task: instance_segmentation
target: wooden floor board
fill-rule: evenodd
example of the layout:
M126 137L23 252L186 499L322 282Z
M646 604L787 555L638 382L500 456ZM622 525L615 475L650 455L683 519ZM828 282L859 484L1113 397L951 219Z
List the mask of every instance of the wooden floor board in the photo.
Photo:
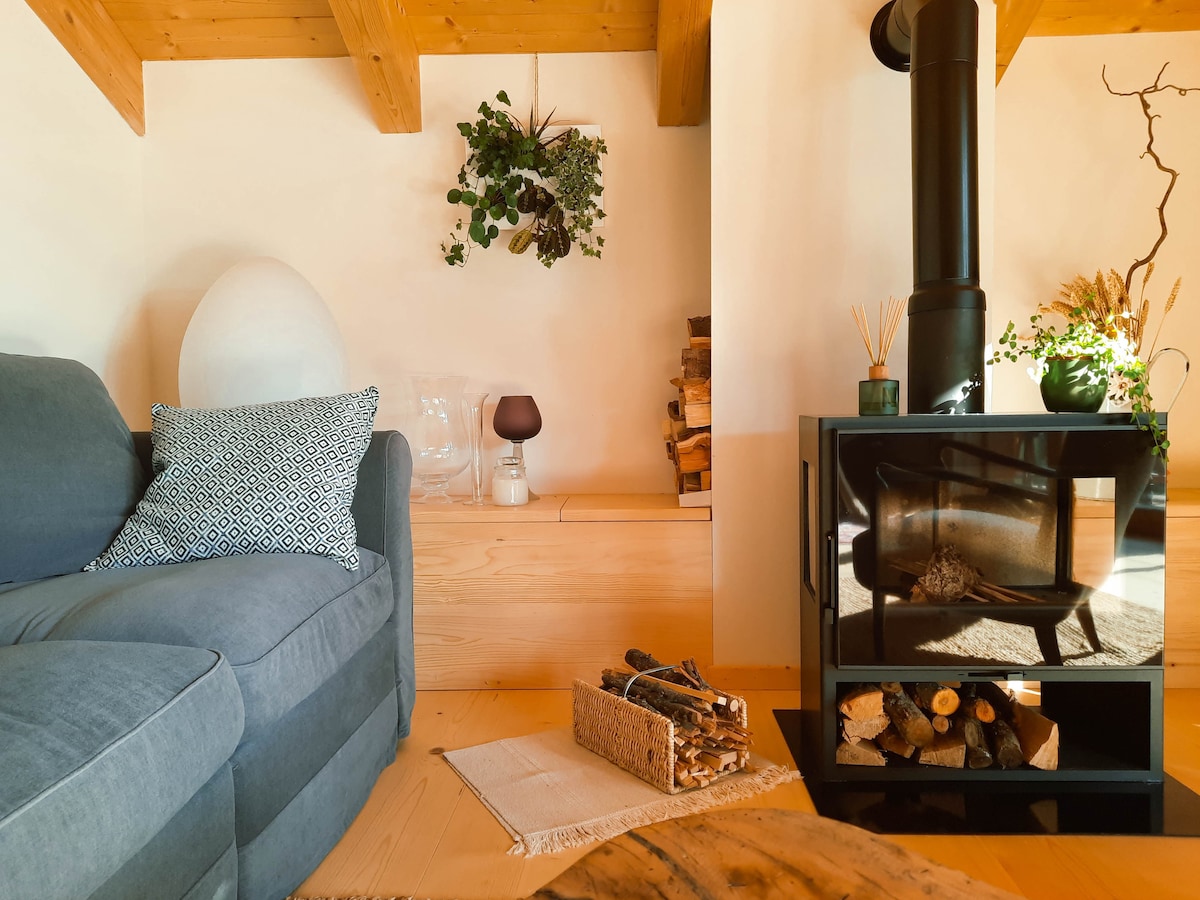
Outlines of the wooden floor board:
M385 771L366 806L337 847L295 894L302 897L414 896L431 900L507 900L526 896L555 877L592 848L528 858L506 855L512 840L440 756L445 751L570 724L570 691L420 691L410 737L403 743L396 763ZM1200 857L1200 838L1076 836L912 836L891 838L937 862L1034 900L1124 900L1196 898L1195 863ZM1167 690L1165 706L1165 756L1167 772L1200 793L1200 690ZM774 761L792 763L771 711L798 705L796 691L746 691L756 751ZM814 811L803 782L796 782L733 805Z

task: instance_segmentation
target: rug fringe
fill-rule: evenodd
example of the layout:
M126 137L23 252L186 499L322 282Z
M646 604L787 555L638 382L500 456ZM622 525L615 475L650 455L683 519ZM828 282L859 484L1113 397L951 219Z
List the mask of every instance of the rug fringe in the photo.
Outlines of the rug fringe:
M594 842L607 840L633 829L679 817L706 811L714 807L750 797L800 778L800 773L785 766L773 765L762 768L745 778L717 781L704 788L700 788L674 795L664 795L664 799L650 807L644 807L598 819L517 837L507 854L531 856L562 851Z

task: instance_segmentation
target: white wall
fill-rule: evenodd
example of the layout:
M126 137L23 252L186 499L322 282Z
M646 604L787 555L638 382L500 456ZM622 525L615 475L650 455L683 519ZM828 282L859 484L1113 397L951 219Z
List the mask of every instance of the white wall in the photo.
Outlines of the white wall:
M124 415L131 420L148 419L148 379L145 324L140 307L143 289L143 239L140 141L25 3L0 4L0 122L4 122L0 142L0 351L76 358L91 366L104 379Z
M317 288L339 323L348 347L354 387L374 382L383 393L378 423L387 428L402 424L399 396L405 373L434 371L468 375L470 390L490 391L484 452L493 459L509 447L490 431L490 415L500 394L533 394L543 414L543 432L525 445L531 483L537 491L673 491L673 470L662 449L661 424L686 340L686 318L709 312L709 129L656 127L654 53L541 55L540 102L543 115L556 108L555 120L598 123L610 150L604 162L605 247L600 261L573 254L547 271L528 254L516 258L500 246L474 251L465 269L449 268L439 249L458 215L445 200L466 152L455 123L474 119L479 103L504 88L519 113L526 114L534 90L531 56L423 57L421 65L423 132L409 135L379 135L352 65L348 59L153 63L146 65L148 119L145 174L149 310L154 348L152 383L155 397L173 399L180 342L190 314L211 282L245 255L276 256L295 268ZM470 492L463 475L452 490Z
M1114 91L1132 91L1151 85L1163 64L1170 62L1161 83L1200 88L1200 32L1025 39L996 93L997 119L996 290L990 294L994 336L1008 319L1025 324L1038 305L1054 301L1061 282L1115 267L1123 278L1135 259L1146 257L1160 233L1156 208L1169 181L1148 158L1140 159L1147 142L1146 123L1137 98L1110 96L1100 76L1104 65ZM1165 211L1169 234L1158 253L1146 296L1152 300L1151 332L1156 326L1174 279L1183 276L1181 295L1166 321L1159 346L1176 346L1200 363L1200 141L1200 91L1183 96L1170 91L1154 96L1155 148L1165 163L1181 173ZM1170 415L1170 486L1200 486L1200 387L1187 384ZM1041 403L1024 364L998 367L992 375L996 410L1038 409ZM1167 387L1152 377L1151 386L1161 398ZM1135 290L1143 276L1135 274Z
M907 297L912 287L909 78L884 67L873 55L867 34L879 0L716 0L713 13L712 76L713 339L717 360L713 389L714 451L714 658L725 665L796 665L799 657L798 484L797 416L855 414L858 382L866 377L867 357L848 308L861 302L871 311L890 296ZM983 288L990 290L994 69L985 61L979 77L981 257ZM980 60L994 59L995 10L991 2L980 3ZM903 385L907 351L904 325L889 359Z

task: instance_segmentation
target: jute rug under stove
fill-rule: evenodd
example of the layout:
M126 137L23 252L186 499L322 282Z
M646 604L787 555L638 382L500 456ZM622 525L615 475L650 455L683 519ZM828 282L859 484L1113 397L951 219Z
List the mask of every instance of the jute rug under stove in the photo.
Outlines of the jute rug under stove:
M512 836L515 845L507 852L529 856L562 850L612 838L637 827L695 813L770 790L774 787L799 778L799 773L751 754L748 770L723 777L707 786L669 796L574 742L571 729L558 729L444 753L444 758Z

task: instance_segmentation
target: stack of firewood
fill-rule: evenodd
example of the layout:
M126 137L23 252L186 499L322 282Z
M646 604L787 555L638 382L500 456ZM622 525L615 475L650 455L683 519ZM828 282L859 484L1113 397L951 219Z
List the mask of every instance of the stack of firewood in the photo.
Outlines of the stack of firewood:
M843 696L837 705L843 738L836 750L837 764L885 766L890 756L913 760L926 765L978 769L996 766L1008 770L1025 764L1040 769L1058 769L1058 724L1022 703L1010 692L991 682L885 682L857 686Z
M711 404L710 399L711 353L710 316L688 318L689 345L681 353L681 375L670 382L679 390L679 398L668 403L668 419L662 424L667 454L675 466L677 490L681 496L711 489Z
M744 768L748 759L752 733L745 727L744 700L713 687L700 674L694 659L688 659L676 666L649 674L639 674L665 665L639 649L630 649L625 655L625 661L632 671L608 669L602 671L603 689L671 720L674 724L675 762L675 783L683 787L706 786L718 776Z

